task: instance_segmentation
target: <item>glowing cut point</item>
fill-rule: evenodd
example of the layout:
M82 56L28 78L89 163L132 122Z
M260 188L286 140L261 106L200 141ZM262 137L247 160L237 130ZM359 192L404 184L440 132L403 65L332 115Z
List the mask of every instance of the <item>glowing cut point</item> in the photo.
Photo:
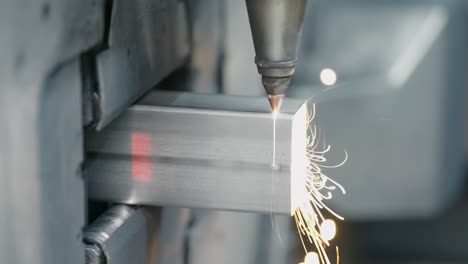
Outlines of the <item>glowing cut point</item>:
M271 169L275 171L277 171L281 168L280 167L277 163L272 163L271 165Z
M329 68L324 68L320 73L320 79L323 84L327 86L331 86L335 84L337 80L337 75L335 71Z
M315 252L310 252L306 255L304 263L307 264L320 264L319 257L317 253Z
M335 237L336 233L336 225L334 221L330 219L325 219L320 226L320 233L323 239L327 241L329 241L333 239Z
M278 115L279 115L279 111L278 110L274 110L273 112L272 110L272 115L273 119L277 119Z

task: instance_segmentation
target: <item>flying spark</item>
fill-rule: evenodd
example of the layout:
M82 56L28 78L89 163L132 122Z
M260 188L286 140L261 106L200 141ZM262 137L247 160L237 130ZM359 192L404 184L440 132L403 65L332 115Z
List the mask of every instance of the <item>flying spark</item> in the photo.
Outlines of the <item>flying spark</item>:
M348 157L346 150L344 161L337 165L331 166L326 164L327 160L325 154L330 151L331 146L325 144L321 145L318 138L317 127L312 124L315 114L315 104L312 105L312 115L307 114L307 125L306 129L309 132L306 136L306 157L304 166L305 170L305 177L297 177L305 182L300 184L306 187L299 191L303 192L299 200L295 202L294 209L292 213L296 223L302 244L306 253L304 264L331 264L326 249L331 246L331 242L336 234L336 225L335 221L332 217L341 220L345 219L325 205L325 201L332 199L334 192L339 191L343 194L346 193L345 189L337 182L328 177L323 170L325 168L335 168L344 164ZM315 247L315 251L309 251L306 246L307 242ZM336 262L339 263L339 250L336 246Z

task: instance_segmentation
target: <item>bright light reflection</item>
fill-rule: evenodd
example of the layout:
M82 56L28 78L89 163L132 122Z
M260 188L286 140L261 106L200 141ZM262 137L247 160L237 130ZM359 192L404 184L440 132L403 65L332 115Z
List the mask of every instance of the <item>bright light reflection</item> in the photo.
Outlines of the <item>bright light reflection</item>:
M324 220L320 226L320 233L323 239L329 241L333 239L335 237L336 233L336 225L334 221L330 219L326 219L325 222Z
M278 115L279 115L279 111L277 110L276 110L272 111L272 113L273 119L277 119Z
M313 252L310 252L306 255L304 263L307 264L320 264L319 257L317 253Z
M292 131L291 160L291 216L293 216L296 210L304 201L308 199L305 181L306 181L304 172L307 170L307 155L305 145L306 147L307 131L307 105L305 102L294 116L292 124Z
M336 72L332 69L328 68L324 68L320 73L320 79L323 84L327 86L331 86L335 84L337 80L337 76Z

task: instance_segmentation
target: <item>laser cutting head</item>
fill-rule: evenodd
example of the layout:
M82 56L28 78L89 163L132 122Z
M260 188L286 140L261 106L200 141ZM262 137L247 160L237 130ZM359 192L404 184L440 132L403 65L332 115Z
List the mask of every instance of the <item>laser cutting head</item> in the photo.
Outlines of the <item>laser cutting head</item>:
M246 0L248 14L253 38L256 56L255 61L258 71L262 76L262 83L273 111L279 111L282 100L290 84L291 78L295 71L297 59L297 50L302 30L307 0Z

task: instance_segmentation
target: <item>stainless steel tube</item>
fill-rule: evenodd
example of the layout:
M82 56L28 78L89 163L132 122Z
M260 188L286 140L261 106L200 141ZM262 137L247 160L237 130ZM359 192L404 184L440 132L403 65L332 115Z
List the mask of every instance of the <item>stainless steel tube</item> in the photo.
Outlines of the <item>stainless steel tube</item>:
M293 126L305 128L306 116L305 104L301 101L286 100L283 106L283 111L277 118L277 130L276 154L279 170L272 170L273 121L267 102L261 97L241 97L218 95L200 95L185 93L173 93L153 92L114 121L102 131L88 136L86 146L89 156L86 169L89 195L95 199L133 204L160 205L182 207L196 207L229 210L282 213L289 214L291 210L291 166L294 140L301 142L305 141L304 134L294 139Z
M156 242L159 238L159 226L160 212L155 208L150 208L132 207L125 205L115 205L102 214L98 219L89 226L84 229L83 237L86 247L86 264L117 264L132 263L136 264L155 263L158 251Z

